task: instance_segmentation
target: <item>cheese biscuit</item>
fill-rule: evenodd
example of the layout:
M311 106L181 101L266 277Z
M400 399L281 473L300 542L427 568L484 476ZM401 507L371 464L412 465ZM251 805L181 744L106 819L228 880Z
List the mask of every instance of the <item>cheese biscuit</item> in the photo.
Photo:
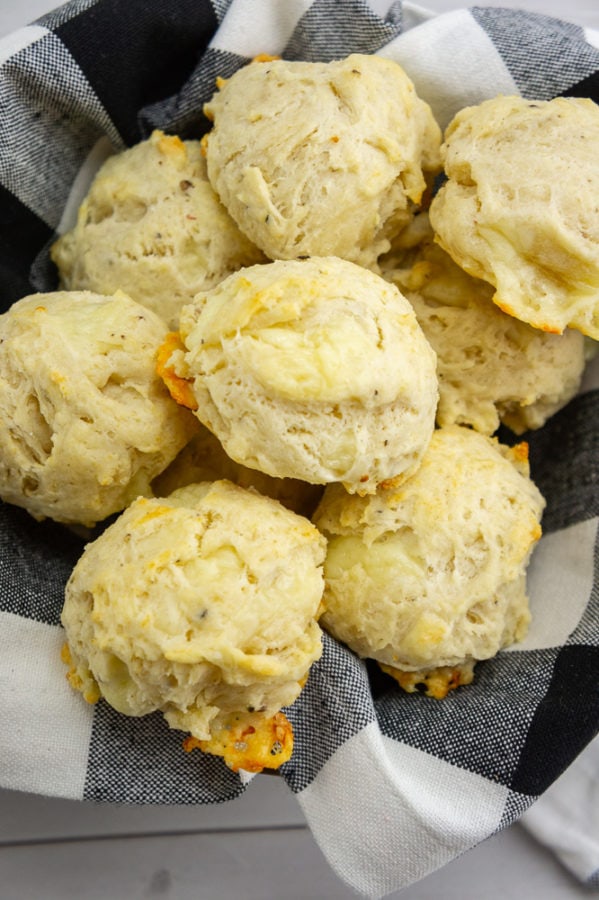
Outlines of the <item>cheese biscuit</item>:
M301 260L279 261L243 269L184 308L181 314L181 350L174 349L164 370L174 374L174 396L192 394L197 418L218 437L229 457L245 466L279 478L293 478L319 485L340 480L352 492L371 493L382 480L405 477L416 469L432 433L438 394L435 355L418 325L412 307L394 286L370 271L338 258ZM181 391L178 378L189 391Z
M278 713L298 697L312 665L322 653L322 636L318 623L323 587L324 539L310 521L284 508L280 503L224 481L188 485L163 499L138 498L95 541L87 545L67 584L62 619L68 646L69 681L91 702L103 697L117 712L136 717L160 710L171 727L188 733L199 746L225 757L233 767L256 768L256 756L268 745L266 765L277 768L291 733ZM270 733L274 739L270 745L263 740ZM248 747L235 746L234 736Z
M157 130L146 140L109 158L99 170L79 210L76 225L55 242L51 249L51 256L58 269L61 287L70 290L87 290L110 294L119 288L159 315L172 327L176 327L181 306L191 300L197 291L210 287L238 268L261 261L263 255L239 230L222 205L208 182L205 162L199 141L184 141Z
M492 302L493 288L486 282L465 273L435 241L432 229L415 249L408 250L385 271L385 276L395 283L412 304L421 328L437 355L437 370L439 381L438 425L463 424L487 434L495 433L501 421L519 435L526 430L539 428L578 392L586 361L586 340L579 331L567 328L561 336L541 331L503 312Z
M338 485L328 486L312 520L327 538L323 627L362 657L371 658L399 672L416 673L417 682L427 673L445 666L448 682L455 667L468 669L475 661L493 657L501 648L523 638L530 620L524 575L530 554L541 533L540 520L545 501L529 476L526 445L509 448L466 427L450 426L436 431L418 471L398 488L381 489L370 497L351 496Z
M517 96L500 96L459 112L447 128L442 149L447 180L435 196L430 207L431 222L441 245L464 270L489 282L494 288L493 300L502 310L543 331L561 333L570 326L593 338L599 339L599 169L596 152L599 141L599 107L588 98L558 98L548 101L530 101Z
M195 418L172 400L155 370L157 351L168 331L159 317L121 292L109 297L88 292L57 292L31 295L15 303L0 319L0 498L27 509L36 518L89 526L120 510L140 494L151 495L150 483L173 459L198 428Z
M428 105L418 97L411 81L398 64L378 56L354 54L340 60L326 63L274 60L252 62L227 79L204 109L214 124L206 139L208 177L239 228L272 259L289 259L310 256L337 256L374 268L378 256L388 248L388 240L409 221L413 207L421 203L425 190L440 167L440 130Z

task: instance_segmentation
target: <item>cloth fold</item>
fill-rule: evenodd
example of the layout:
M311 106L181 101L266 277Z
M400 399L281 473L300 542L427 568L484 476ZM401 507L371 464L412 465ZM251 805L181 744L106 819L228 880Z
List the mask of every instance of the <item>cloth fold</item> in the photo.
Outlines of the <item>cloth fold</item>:
M574 762L522 816L521 823L537 840L551 850L565 867L580 881L591 887L599 888L599 738L595 738Z
M400 693L392 681L329 637L300 699L287 711L295 730L295 753L280 773L301 804L314 835L335 871L360 893L375 898L411 884L528 812L527 824L540 835L539 818L549 802L555 816L567 812L575 762L599 732L599 598L597 587L597 530L599 518L598 383L596 364L581 393L540 431L528 434L532 474L547 500L543 536L531 563L529 583L533 621L526 642L477 667L475 683L442 701ZM599 38L570 23L515 10L475 7L435 16L410 3L393 2L382 16L364 0L232 0L128 0L73 0L14 35L0 47L0 107L4 124L0 137L0 290L3 310L25 294L57 286L47 250L81 191L83 176L109 145L116 151L148 136L155 126L184 137L198 137L210 127L200 111L213 92L217 74L224 78L260 51L294 58L327 60L349 52L377 52L401 63L443 126L459 108L502 92L544 99L560 94L599 97ZM225 768L219 759L181 752L181 735L166 728L160 715L128 719L101 703L89 708L68 688L58 653L62 637L59 620L65 582L84 544L60 525L35 522L19 509L0 504L0 785L5 788L107 802L214 804L240 795L248 783ZM594 879L592 853L579 866L567 845L563 851L581 879ZM565 785L566 801L554 804L551 784Z

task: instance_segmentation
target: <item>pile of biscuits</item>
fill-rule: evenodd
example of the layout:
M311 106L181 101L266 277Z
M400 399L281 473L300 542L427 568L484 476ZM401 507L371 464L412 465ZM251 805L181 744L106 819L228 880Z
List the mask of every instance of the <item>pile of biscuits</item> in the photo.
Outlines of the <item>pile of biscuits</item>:
M51 248L61 289L24 298L0 318L0 498L76 529L101 524L100 535L89 539L66 587L63 615L69 681L90 703L102 698L125 716L161 711L169 725L188 734L184 746L220 755L231 768L253 771L281 766L294 749L291 725L281 710L296 700L322 650L322 628L361 657L374 660L405 689L439 698L472 680L474 666L525 635L529 620L525 570L540 532L544 500L530 476L526 442L503 445L495 435L501 423L517 435L541 426L576 394L599 329L598 108L582 98L534 102L501 96L460 112L443 134L402 67L385 58L357 54L325 64L260 57L222 81L204 111L213 126L201 142L159 132L104 162L79 210L77 221Z

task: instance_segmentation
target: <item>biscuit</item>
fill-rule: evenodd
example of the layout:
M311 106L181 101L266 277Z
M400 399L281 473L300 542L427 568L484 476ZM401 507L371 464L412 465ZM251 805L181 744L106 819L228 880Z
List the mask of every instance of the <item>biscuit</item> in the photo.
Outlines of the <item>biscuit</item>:
M338 258L314 258L303 261L278 261L245 269L200 295L180 313L182 350L175 350L164 368L183 381L195 398L196 416L218 437L228 456L245 466L278 478L294 478L314 484L342 481L348 490L369 493L383 480L404 477L416 469L432 433L438 393L435 356L416 321L411 305L392 284L370 271ZM175 396L182 394L174 385Z
M599 143L599 108L592 100L579 98L558 98L548 101L529 101L517 96L500 96L459 112L446 130L442 149L447 180L433 200L430 209L431 222L441 245L464 270L494 285L494 302L506 312L539 329L560 334L568 325L595 339L599 339L599 212L596 200L599 193L599 170L596 151Z
M235 751L223 733L252 727L259 737L279 711L297 698L313 663L322 653L322 635L318 623L323 586L324 539L310 521L284 508L280 503L224 481L187 486L162 499L138 498L93 542L87 545L67 584L62 619L68 645L69 681L91 701L103 697L114 709L126 715L141 716L159 710L172 728L188 732L195 741L206 742L214 753L225 748L233 765L244 768L239 756L230 758L227 750Z
M388 239L409 221L412 206L421 202L427 183L440 168L440 130L428 105L416 95L413 84L398 64L382 57L354 54L342 60L325 63L276 60L250 63L225 81L204 109L214 124L206 139L208 174L212 184L240 229L272 259L289 259L310 256L339 256L371 268L388 246Z
M436 430L419 470L398 488L381 489L371 497L350 496L338 485L329 486L312 520L328 539L322 626L361 657L371 658L395 670L420 673L443 667L468 669L470 662L493 657L502 647L524 638L530 618L524 577L530 553L541 534L540 521L545 502L529 475L526 444L510 448L460 425Z
M0 498L27 509L38 520L47 517L63 523L91 525L124 508L137 495L151 493L150 482L171 462L197 429L196 419L172 400L155 371L156 353L168 330L160 318L121 292L109 297L87 292L57 292L31 295L18 301L0 319Z
M422 330L436 353L439 385L438 425L461 424L470 426L483 433L493 434L502 422L517 434L540 427L572 398L579 389L585 364L585 339L580 332L570 329L559 335L543 332L503 312L492 302L493 288L486 282L465 273L441 247L433 242L433 233L431 229L415 250L409 251L385 273L411 302ZM423 214L417 219L426 221L427 215Z
M179 488L196 482L220 480L225 479L245 488L252 488L259 493L277 500L287 508L299 514L311 517L322 495L323 487L290 478L275 478L237 463L228 457L216 436L198 422L198 430L165 471L158 476L151 485L156 496L167 496Z
M58 269L61 288L73 290L84 289L106 294L120 289L161 316L172 327L176 327L180 307L191 300L197 291L210 287L238 268L262 261L264 257L239 230L217 198L207 179L206 168L199 141L184 141L157 130L146 140L109 158L98 172L79 210L76 225L52 245L51 256Z

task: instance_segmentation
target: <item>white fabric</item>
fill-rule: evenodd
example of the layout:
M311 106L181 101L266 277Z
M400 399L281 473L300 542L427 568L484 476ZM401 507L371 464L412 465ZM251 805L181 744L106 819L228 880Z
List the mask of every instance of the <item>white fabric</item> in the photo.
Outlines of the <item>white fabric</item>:
M60 650L65 638L61 628L18 617L5 612L0 612L0 758L2 762L2 784L4 788L77 799L82 797L87 768L87 751L90 743L93 714L92 708L82 702L69 685L65 677L65 668L60 658ZM17 689L13 684L11 674L17 668L20 672Z
M595 886L599 888L599 738L595 738L577 759L522 817L521 822L536 839L550 849L565 867L581 881L586 883L595 876Z
M463 106L474 105L499 93L518 94L518 88L501 58L496 52L490 39L478 25L467 10L463 9L437 16L402 34L381 49L380 54L399 63L413 80L418 94L429 103L438 122L443 129Z
M37 25L31 25L20 29L0 39L0 64L36 41L48 34L47 29Z
M312 4L312 0L285 0L285 4L273 0L234 0L223 20L211 46L215 49L220 49L246 56L250 58L261 53L277 55L280 51L281 46L287 42L294 30L300 17Z
M546 535L535 548L528 570L527 584L530 600L530 607L533 624L523 641L505 649L504 653L555 647L564 644L579 622L586 606L593 583L593 550L597 537L599 519L593 518L572 526L560 532Z
M395 852L398 847L407 864L401 878L403 885L417 881L474 846L499 827L508 793L507 789L409 746L384 737L374 722L347 742L324 767L315 781L297 796L320 848L341 877L368 898L381 898L398 887L398 874L394 864ZM347 789L347 771L360 771L360 782L355 791ZM367 831L351 827L357 821L369 821L371 826Z
M587 28L585 31L585 38L588 43L595 47L599 49L599 31L594 29Z

